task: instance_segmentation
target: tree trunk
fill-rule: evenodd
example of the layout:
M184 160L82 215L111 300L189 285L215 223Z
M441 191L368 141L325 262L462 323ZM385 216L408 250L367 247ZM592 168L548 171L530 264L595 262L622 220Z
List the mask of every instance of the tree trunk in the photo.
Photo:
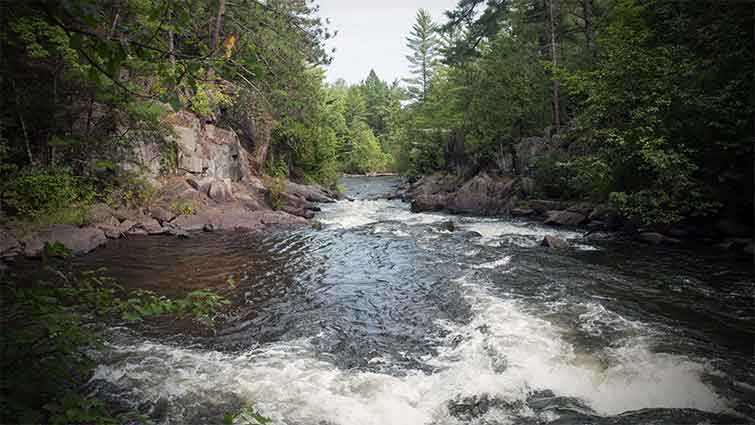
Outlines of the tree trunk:
M173 28L173 9L171 4L169 12L168 13L169 15L170 28L168 32L168 40L170 56L170 60L173 68L175 69L176 64L175 49L175 36Z
M553 123L556 133L560 133L560 125L561 121L560 114L560 83L555 77L554 73L558 65L557 56L557 52L556 29L554 11L554 0L549 0L549 23L550 29L551 53L551 57L553 68L552 77L553 81L552 98Z
M211 50L214 54L218 48L220 35L220 31L222 27L222 22L225 11L225 0L219 0L218 5L218 10L211 42Z
M593 0L583 0L582 4L584 19L584 30L587 50L594 61L597 57L597 52L596 33L594 23Z

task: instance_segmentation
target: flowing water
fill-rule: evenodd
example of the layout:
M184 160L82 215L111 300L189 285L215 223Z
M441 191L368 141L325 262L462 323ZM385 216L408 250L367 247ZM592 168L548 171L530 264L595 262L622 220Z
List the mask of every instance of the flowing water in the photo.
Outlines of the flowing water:
M493 424L707 424L753 423L755 419L754 327L752 258L733 258L730 254L657 248L617 241L584 241L579 233L508 220L412 212L402 202L373 199L398 183L392 178L347 178L343 183L354 200L327 204L318 215L324 229L281 230L276 232L199 234L187 240L146 236L119 241L79 261L86 266L106 266L120 282L174 296L199 288L213 288L233 301L214 333L203 336L192 331L193 323L159 323L137 328L114 328L108 333L109 344L91 383L91 390L146 411L160 405L162 423L221 423L223 413L249 404L278 423L310 425ZM546 233L568 239L578 248L566 254L537 246ZM455 232L439 225L449 220L456 222Z

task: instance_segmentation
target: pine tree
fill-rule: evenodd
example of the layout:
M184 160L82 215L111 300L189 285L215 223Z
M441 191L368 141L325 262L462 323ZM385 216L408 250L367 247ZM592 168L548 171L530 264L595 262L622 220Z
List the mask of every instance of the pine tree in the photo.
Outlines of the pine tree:
M432 22L432 18L429 12L425 9L419 9L416 16L416 22L413 26L411 34L407 39L407 47L411 50L411 54L406 56L410 63L410 69L414 77L403 80L408 84L408 91L410 96L414 99L421 101L426 99L430 81L438 65L439 49L439 43L437 33L438 26Z

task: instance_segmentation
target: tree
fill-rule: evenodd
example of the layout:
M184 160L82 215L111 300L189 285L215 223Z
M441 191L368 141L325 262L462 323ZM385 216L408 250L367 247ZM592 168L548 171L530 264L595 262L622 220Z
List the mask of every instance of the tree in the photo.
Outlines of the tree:
M406 38L408 47L412 53L406 56L410 63L410 69L414 77L405 79L408 84L408 91L410 96L415 100L422 101L426 99L430 83L433 76L438 65L439 49L439 43L437 33L438 27L433 22L430 13L425 9L419 9L416 16L416 22L413 26L410 36Z

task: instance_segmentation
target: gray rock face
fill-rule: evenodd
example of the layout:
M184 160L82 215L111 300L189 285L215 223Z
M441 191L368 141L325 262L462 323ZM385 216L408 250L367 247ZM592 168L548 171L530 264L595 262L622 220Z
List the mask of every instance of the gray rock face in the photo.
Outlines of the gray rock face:
M467 181L463 181L454 175L438 174L425 177L417 182L408 189L407 196L411 201L413 211L417 212L422 211L446 209L453 212L465 212L484 215L496 215L509 213L518 198L519 192L518 179L507 177L495 177L482 173Z
M52 226L48 229L28 236L22 240L24 247L24 254L31 257L37 257L41 255L46 243L52 244L57 242L60 243L70 250L75 255L82 255L90 252L100 246L106 243L107 239L103 231L93 227L88 227L80 228L75 226L59 224Z
M550 235L546 235L542 241L540 246L544 246L550 248L562 250L565 249L569 249L570 247L569 243L562 239L555 236Z
M166 170L161 170L160 160L167 151L173 150L176 158L176 167L179 173L239 181L251 175L247 153L242 147L236 134L232 131L219 128L212 125L202 126L198 117L189 111L183 110L170 116L167 120L173 127L175 135L159 142L145 142L137 144L134 148L132 158L122 164L125 169L134 171L145 170L152 177L156 177Z
M553 225L558 225L577 226L586 223L588 220L586 216L582 214L576 212L566 211L549 211L545 213L546 217L544 224Z

